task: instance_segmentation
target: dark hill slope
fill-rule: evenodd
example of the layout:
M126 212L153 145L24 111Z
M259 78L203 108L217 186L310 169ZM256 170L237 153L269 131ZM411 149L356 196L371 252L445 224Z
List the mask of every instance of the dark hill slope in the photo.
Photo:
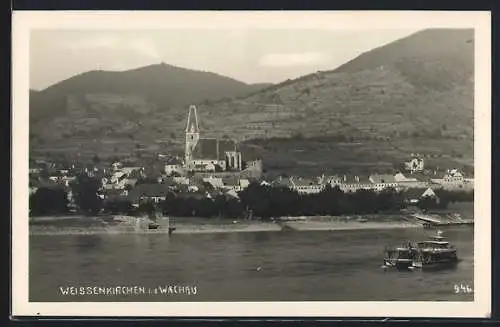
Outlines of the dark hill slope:
M192 70L164 64L159 64L126 71L90 71L67 79L36 93L30 100L30 112L32 122L57 118L64 118L68 113L70 102L78 102L83 110L94 104L106 106L106 103L99 103L99 99L104 96L108 100L114 98L116 102L127 106L127 99L131 98L138 99L159 111L167 110L172 107L186 106L193 103L216 100L226 97L242 96L260 89L269 85L263 84L249 85L233 79L213 73ZM82 116L85 116L85 112L81 112ZM129 103L134 106L138 103Z

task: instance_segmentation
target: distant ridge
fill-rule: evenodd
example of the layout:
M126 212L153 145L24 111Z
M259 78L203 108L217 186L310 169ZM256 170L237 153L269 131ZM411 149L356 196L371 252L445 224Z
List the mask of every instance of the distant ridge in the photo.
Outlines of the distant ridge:
M172 106L185 106L189 104L215 100L226 97L240 96L252 92L268 85L269 84L247 84L225 76L210 72L197 71L161 63L124 71L112 71L96 70L82 73L55 84L45 89L31 94L36 95L30 102L30 113L35 121L39 119L47 119L53 116L63 116L67 107L67 97L81 98L91 94L130 95L140 97L154 105L160 110L164 110Z
M211 73L203 73L165 66L154 65L120 74L91 72L60 83L52 89L32 94L37 103L61 100L52 94L63 94L65 98L60 112L46 106L52 120L39 119L44 123L35 122L31 130L34 150L45 151L47 142L53 140L67 151L129 153L139 150L139 143L150 151L182 150L183 135L187 106L183 101L197 104L201 131L204 135L229 136L248 143L255 155L277 161L282 165L298 167L304 162L321 161L346 165L354 160L368 161L363 165L379 166L393 162L399 162L414 152L430 153L456 165L468 165L473 161L474 75L474 31L470 29L427 29L366 52L335 69L318 72L273 85L248 85ZM319 138L330 147L308 149L308 138ZM301 148L297 149L297 142L276 142L270 139L291 137L302 142ZM336 143L349 142L349 151L342 153ZM35 116L44 110L38 109L31 112ZM357 151L354 145L364 149Z

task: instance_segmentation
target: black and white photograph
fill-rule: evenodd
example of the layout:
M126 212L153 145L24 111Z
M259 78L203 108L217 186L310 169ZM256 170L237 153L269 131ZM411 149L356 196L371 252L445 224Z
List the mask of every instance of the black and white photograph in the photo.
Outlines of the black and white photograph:
M335 316L487 317L491 311L490 169L491 53L490 16L488 12L250 12L63 12L38 12L13 13L12 303L14 315L65 316Z

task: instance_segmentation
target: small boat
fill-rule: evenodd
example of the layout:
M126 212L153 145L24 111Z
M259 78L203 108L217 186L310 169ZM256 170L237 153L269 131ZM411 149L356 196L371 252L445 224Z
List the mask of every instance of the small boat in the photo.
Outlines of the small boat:
M412 253L411 249L406 246L400 246L402 247L391 248L387 248L385 252L386 252L386 256L384 259L384 263L382 267L385 269L390 268L395 268L399 270L410 270L410 267L412 267L414 262Z
M392 247L386 248L383 269L396 268L399 270L406 270L421 269L454 267L458 262L457 249L442 237L442 231L437 231L437 235L432 237L428 240L415 243L408 242L399 247L391 248Z
M158 229L160 225L158 223L154 222L150 222L148 225L148 229L150 230L153 229Z

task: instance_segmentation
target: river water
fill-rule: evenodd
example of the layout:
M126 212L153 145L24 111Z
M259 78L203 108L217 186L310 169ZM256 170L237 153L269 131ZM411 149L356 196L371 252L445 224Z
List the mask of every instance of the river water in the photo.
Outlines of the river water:
M473 287L473 228L469 227L444 228L444 235L457 247L459 256L462 260L456 268L447 270L402 272L381 270L384 246L397 245L406 240L422 241L435 232L418 228L377 230L218 233L169 235L163 234L55 235L30 235L30 265L29 288L30 301L38 302L73 301L319 301L438 301L473 301L473 294L455 293L455 285ZM109 288L127 287L126 291L109 292Z

